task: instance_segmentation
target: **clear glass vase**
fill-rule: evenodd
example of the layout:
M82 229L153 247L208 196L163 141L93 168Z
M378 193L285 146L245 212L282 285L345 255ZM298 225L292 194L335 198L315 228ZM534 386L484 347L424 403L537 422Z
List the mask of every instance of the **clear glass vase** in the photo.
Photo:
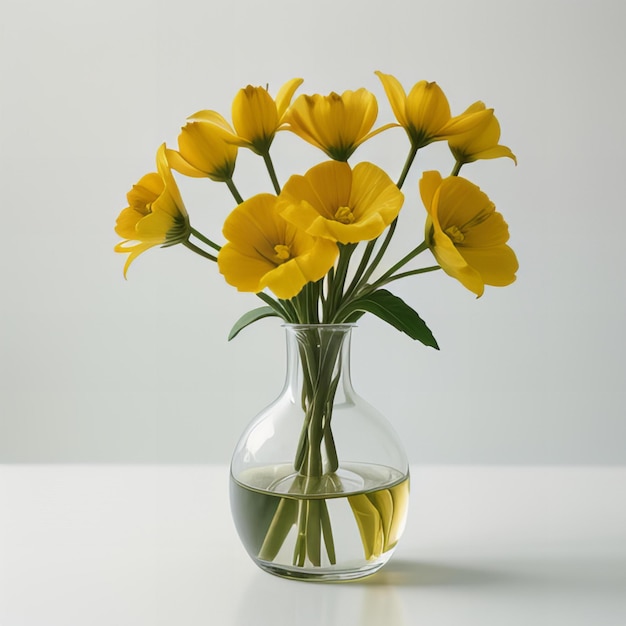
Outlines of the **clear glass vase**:
M230 488L233 519L242 542L252 559L263 569L279 576L307 580L348 580L372 574L388 561L404 529L408 507L409 479L408 463L401 441L388 421L353 390L350 375L350 341L352 324L316 325L286 325L287 343L287 364L286 383L279 397L253 420L239 440L232 458Z

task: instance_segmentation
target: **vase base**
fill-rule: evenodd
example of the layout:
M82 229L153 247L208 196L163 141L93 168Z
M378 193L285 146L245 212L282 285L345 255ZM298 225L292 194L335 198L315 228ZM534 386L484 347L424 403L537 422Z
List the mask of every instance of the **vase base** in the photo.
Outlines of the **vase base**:
M255 563L264 571L276 576L287 579L311 582L321 582L325 583L336 582L346 582L360 579L371 576L380 570L388 560L388 558L362 567L353 569L317 568L309 568L291 567L269 562L261 561L255 559Z

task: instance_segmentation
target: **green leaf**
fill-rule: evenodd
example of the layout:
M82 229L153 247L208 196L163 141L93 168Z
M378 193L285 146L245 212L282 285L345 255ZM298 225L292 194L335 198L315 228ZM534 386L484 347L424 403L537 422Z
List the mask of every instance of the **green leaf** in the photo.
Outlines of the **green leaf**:
M234 338L245 328L249 325L261 319L268 317L280 317L278 313L270 306L264 306L252 310L243 315L233 326L228 337L228 342Z
M425 323L415 311L401 299L387 290L381 289L356 299L350 304L345 312L345 317L351 320L355 319L357 312L369 312L406 334L414 340L418 340L427 346L439 349L438 345L432 333Z

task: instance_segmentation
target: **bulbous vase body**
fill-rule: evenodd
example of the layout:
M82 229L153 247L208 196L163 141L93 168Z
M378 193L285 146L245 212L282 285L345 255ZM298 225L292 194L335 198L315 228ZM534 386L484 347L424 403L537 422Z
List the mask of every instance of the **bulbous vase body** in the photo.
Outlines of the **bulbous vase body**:
M352 324L323 325L287 325L287 369L285 386L277 399L256 416L238 441L231 463L230 489L232 514L240 538L251 558L263 569L279 576L307 580L348 580L372 574L388 561L404 529L408 507L409 485L408 463L401 441L387 420L353 390L350 375L350 343Z

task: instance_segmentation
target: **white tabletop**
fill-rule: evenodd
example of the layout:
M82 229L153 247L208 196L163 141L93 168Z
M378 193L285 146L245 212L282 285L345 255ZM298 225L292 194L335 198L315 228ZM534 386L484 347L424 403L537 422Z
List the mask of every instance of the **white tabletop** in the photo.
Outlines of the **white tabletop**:
M341 584L305 583L276 578L257 569L239 544L228 508L228 469L220 466L1 466L0 471L0 626L251 626L255 625L428 626L539 626L624 626L626 622L626 468L413 467L409 525L393 559L382 571L367 580Z

